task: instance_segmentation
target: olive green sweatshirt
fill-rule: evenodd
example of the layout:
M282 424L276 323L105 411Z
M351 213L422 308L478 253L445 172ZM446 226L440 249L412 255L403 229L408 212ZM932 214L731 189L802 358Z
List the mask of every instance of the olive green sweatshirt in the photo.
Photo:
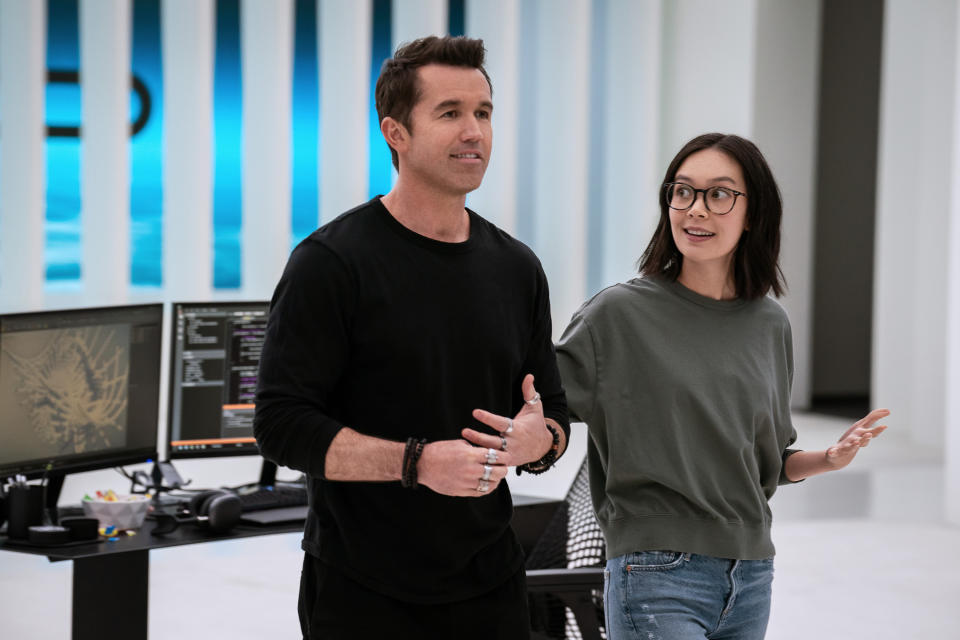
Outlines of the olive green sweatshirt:
M768 501L779 484L787 482L781 468L796 438L789 407L793 367L791 332L786 312L772 299L717 301L695 293L680 284L659 279L639 278L605 289L583 305L574 316L557 346L559 366L572 418L589 425L588 454L591 491L595 511L606 538L608 558L644 550L671 550L737 559L760 559L774 556Z

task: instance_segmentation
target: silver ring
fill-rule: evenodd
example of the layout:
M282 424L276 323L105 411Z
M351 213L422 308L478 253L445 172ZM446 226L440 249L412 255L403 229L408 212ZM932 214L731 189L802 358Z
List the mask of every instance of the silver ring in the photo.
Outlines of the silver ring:
M512 432L514 428L514 422L512 418L508 418L508 425L504 433L508 434Z
M476 491L483 493L489 491L489 482L485 480L480 480L480 481L476 489Z
M502 435L500 435L501 443L501 451L506 451L507 449L507 443L506 438Z
M535 396L532 399L528 400L524 400L525 403L529 405L533 405L537 404L540 400L540 394L537 392L535 392Z
M484 465L483 467L484 471L482 477L479 479L482 481L487 481L490 479L493 467L489 465Z
M489 448L487 452L486 461L489 465L496 464L497 460L497 453L495 449Z

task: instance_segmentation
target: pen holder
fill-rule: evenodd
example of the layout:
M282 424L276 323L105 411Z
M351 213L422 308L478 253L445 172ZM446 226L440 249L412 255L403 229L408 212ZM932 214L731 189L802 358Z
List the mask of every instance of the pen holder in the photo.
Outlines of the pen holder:
M9 487L7 498L8 537L12 539L27 539L29 527L43 524L43 487L39 485Z

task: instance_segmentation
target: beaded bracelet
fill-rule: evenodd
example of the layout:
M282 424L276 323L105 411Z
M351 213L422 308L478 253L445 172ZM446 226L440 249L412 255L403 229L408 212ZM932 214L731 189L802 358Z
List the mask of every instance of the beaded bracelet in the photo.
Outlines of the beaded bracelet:
M417 463L422 454L425 445L428 440L411 437L407 439L403 457L401 477L401 486L405 488L415 489L418 487L417 476Z
M552 444L550 448L539 460L521 465L516 467L517 476L521 474L521 470L531 474L538 475L543 473L550 469L556 461L558 457L560 439L559 432L549 424L545 423L546 428L549 430L552 436Z

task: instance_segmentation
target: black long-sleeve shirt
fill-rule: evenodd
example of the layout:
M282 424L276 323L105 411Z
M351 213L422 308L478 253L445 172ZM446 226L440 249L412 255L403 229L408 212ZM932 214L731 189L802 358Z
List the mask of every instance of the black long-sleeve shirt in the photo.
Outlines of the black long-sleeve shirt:
M479 407L501 415L513 415L522 408L521 378L532 372L547 417L555 419L569 435L569 423L552 342L547 281L538 260L528 248L471 211L469 240L462 243L444 243L416 234L396 221L377 197L317 230L295 249L274 294L260 366L254 432L264 457L308 474L311 506L302 543L305 551L331 563L370 588L406 601L432 602L455 601L483 593L507 580L522 564L522 552L509 526L513 506L506 483L480 499L442 496L425 487L403 490L398 482L339 482L324 480L324 462L330 442L344 425L368 435L401 442L413 436L431 441L459 438L465 426L493 433L471 417L472 410Z

